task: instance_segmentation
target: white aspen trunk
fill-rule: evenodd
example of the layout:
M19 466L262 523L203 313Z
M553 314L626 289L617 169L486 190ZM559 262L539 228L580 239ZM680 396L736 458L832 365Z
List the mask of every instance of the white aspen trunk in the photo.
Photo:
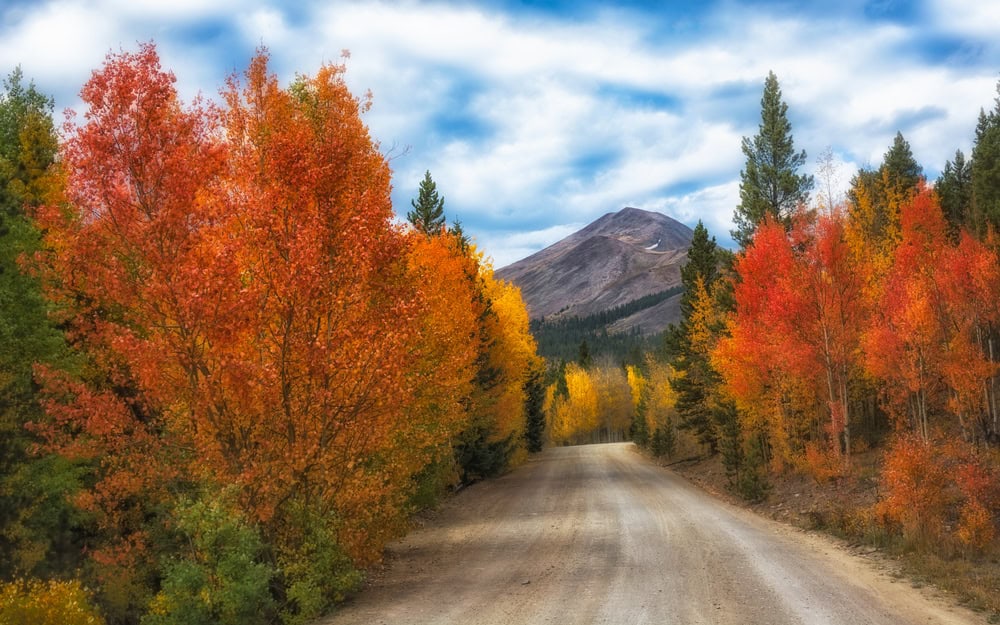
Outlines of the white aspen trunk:
M1000 411L997 406L997 396L996 383L997 375L995 374L990 377L989 386L989 391L990 399L988 406L992 414L993 433L998 432L998 415ZM987 332L988 340L988 349L990 363L995 362L994 349L994 344L992 328L989 328Z
M850 420L849 405L847 387L847 374L845 370L842 374L840 389L842 409L844 422L845 454L845 466L849 467L851 460L851 437Z
M824 352L824 356L829 399L829 403L831 411L831 425L833 426L831 434L839 439L834 441L834 447L839 456L840 450L839 432L836 431L836 415L833 410L833 406L839 403L836 397L833 366L832 362L829 333L825 324L823 324ZM846 412L845 415L845 426L846 424Z

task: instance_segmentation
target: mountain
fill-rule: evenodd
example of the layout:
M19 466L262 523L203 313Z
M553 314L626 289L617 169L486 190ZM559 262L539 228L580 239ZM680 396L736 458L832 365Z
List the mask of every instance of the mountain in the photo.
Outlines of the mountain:
M583 317L605 312L647 296L680 287L680 267L684 264L693 233L687 226L663 214L627 207L615 213L608 213L577 232L530 256L498 270L497 276L519 286L532 319ZM609 332L627 332L637 329L643 335L656 334L679 317L679 293L672 293L670 297L653 305L613 321L607 328Z

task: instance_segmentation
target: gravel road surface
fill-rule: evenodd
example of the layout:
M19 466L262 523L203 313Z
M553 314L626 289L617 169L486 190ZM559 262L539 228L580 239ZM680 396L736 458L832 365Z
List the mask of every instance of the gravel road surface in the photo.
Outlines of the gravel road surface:
M878 570L871 561L848 553L834 541L767 520L718 500L640 455L630 443L549 449L503 478L470 486L451 500L424 526L390 547L388 571L323 624L443 625L580 624L885 624L890 625L984 623L982 618Z

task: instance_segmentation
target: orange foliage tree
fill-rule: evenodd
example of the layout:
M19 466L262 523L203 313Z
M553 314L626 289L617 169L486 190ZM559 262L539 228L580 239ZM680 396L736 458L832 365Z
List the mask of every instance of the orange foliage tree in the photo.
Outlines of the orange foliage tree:
M145 45L138 53L109 58L103 70L96 72L80 93L89 107L83 126L69 124L61 155L66 176L66 205L40 209L39 216L49 253L44 259L50 295L65 309L70 339L91 355L90 385L84 385L56 372L39 371L48 411L53 420L44 432L53 447L68 455L95 459L101 466L95 486L78 502L93 512L108 542L90 553L109 575L131 576L137 558L147 557L148 528L143 525L148 512L169 497L164 486L176 478L178 468L197 454L191 440L163 438L160 432L181 430L171 417L184 416L182 403L172 401L177 389L188 391L183 368L197 369L188 356L197 356L208 339L197 308L211 306L227 313L237 311L231 300L239 292L209 281L189 298L191 276L210 275L224 282L226 276L211 259L210 247L202 244L203 231L215 227L206 201L208 188L222 178L224 150L209 111L197 104L186 109L177 101L173 75L161 69L154 48Z
M736 271L739 278L733 291L737 309L730 322L730 337L722 339L714 361L726 380L727 386L747 415L762 413L760 420L766 423L777 459L794 460L800 451L792 448L818 433L809 425L818 406L826 411L825 446L836 456L850 457L850 385L860 362L860 337L866 316L862 280L851 261L845 238L843 213L835 211L810 221L800 214L790 234L779 224L765 223L760 226L750 246L737 258ZM796 405L805 422L796 423L794 412Z
M352 97L343 80L343 65L328 65L282 89L268 69L268 56L259 52L242 77L233 76L222 91L223 105L182 104L151 43L134 52L111 55L82 90L88 109L83 124L69 124L62 157L67 175L67 204L40 210L48 253L39 259L51 296L61 304L73 341L90 355L90 372L84 383L42 369L50 422L38 426L54 449L91 458L100 465L95 486L80 501L97 514L109 536L106 558L128 568L145 549L149 514L169 506L176 492L200 483L237 485L239 506L280 546L309 539L295 528L303 509L336 532L339 545L359 564L377 558L385 541L399 530L418 472L450 455L454 436L467 426L479 355L469 344L489 323L490 365L501 372L503 381L488 403L497 436L518 440L523 430L523 377L536 356L522 299L514 287L495 280L463 242L453 236L425 237L393 225L389 167L360 118L369 102ZM493 308L486 316L483 292Z
M963 233L955 246L947 236L947 227L935 192L924 188L901 209L902 239L894 253L877 311L865 336L868 370L888 383L887 398L891 412L926 439L930 439L933 415L951 414L965 438L989 439L995 430L996 399L994 390L997 368L991 337L1000 317L995 295L1000 287L1000 268L995 250Z

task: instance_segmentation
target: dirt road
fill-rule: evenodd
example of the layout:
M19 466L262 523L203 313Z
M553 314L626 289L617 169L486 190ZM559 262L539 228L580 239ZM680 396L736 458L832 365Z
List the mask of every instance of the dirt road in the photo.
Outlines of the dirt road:
M447 504L431 523L392 546L388 573L324 623L328 625L365 624L503 625L529 623L563 625L600 623L623 624L937 624L984 623L982 619L876 570L869 561L850 555L832 541L772 522L717 500L673 474L646 461L629 443L549 449L504 478L471 486Z

